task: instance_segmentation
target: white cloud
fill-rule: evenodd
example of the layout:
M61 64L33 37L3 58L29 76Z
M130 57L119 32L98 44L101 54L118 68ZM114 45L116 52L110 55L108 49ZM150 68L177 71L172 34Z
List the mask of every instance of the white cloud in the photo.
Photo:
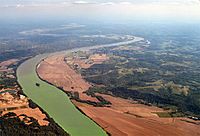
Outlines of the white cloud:
M8 3L4 2L4 3L0 5L0 7L8 8L9 7L17 7L19 8L24 7L28 7L35 6L33 7L39 6L37 7L46 6L60 6L73 4L86 5L90 4L99 5L111 5L109 6L115 5L119 5L123 6L130 5L178 5L200 5L200 0L141 0L143 1L135 0L119 1L109 0L111 1L107 1L93 0L95 1L89 0L65 0L53 1L55 2L48 0L44 1L40 1L42 2L37 1L33 2L28 2L18 1L14 3Z
M114 5L116 3L112 2L104 2L99 4L103 5Z
M25 5L19 4L18 5L17 3L16 8L21 8L25 7Z
M66 2L61 2L61 5L66 5L71 3L69 2L64 1Z
M134 3L128 2L119 2L120 5L132 5Z
M73 2L73 4L89 4L91 2L85 1L77 1Z

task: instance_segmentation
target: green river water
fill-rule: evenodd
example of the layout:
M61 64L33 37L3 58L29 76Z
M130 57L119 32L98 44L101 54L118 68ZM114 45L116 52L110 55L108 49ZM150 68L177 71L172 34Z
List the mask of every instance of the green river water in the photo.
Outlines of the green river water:
M107 135L105 131L99 126L89 118L80 112L72 103L66 94L57 88L41 80L38 76L36 72L36 67L39 62L50 54L43 54L32 58L26 61L19 66L17 70L17 75L18 81L22 88L24 93L34 102L38 105L46 112L47 112L50 117L54 119L56 123L57 123L67 132L71 135L74 136L105 136ZM81 48L67 51L83 50L85 50L92 49L101 47L116 46L126 44L128 44L142 40L144 39L142 38L136 37L134 40L116 43L113 44L101 45L91 47ZM40 87L36 86L36 82L40 84Z

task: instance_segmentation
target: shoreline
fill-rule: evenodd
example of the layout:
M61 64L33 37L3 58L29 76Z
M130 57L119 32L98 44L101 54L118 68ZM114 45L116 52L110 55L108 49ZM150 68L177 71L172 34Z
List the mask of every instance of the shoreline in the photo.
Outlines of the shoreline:
M38 78L42 81L48 84L49 85L53 85L51 86L55 87L60 90L62 91L64 91L59 88L44 80L41 80L41 79L37 72L37 69L42 60L46 59L45 58L59 54L65 53L67 52L71 52L80 50L84 51L98 48L105 47L117 46L125 44L129 44L141 41L141 40L145 40L142 38L138 37L134 37L134 39L133 40L121 42L109 44L99 45L86 47L78 48L71 49L63 51L60 51L52 53L46 53L37 55L31 58L32 59L37 57L41 56L41 57L39 61L36 65L35 70L35 72ZM93 120L86 115L84 113L84 117L85 116L91 120L97 125L103 129L108 135L110 135L109 133ZM82 114L83 112L82 113L78 107L73 104L71 100L70 101L76 108ZM17 69L17 72L15 73L18 73L18 69L21 65L29 60L31 60L29 59L25 61L21 64L20 65ZM17 80L19 85L21 86L20 82L19 84L18 76L17 75ZM60 124L55 121L59 126L63 128ZM23 90L23 92L27 97L26 92L25 94ZM44 110L48 115L49 116L48 112L47 112ZM35 103L38 105L37 102L34 102ZM32 101L35 101L33 100L30 98ZM40 107L41 107L41 106L37 106ZM41 109L43 109L42 107Z
M64 89L60 88L57 86L49 82L48 81L41 78L37 70L38 69L40 65L43 60L43 59L39 62L38 63L36 67L36 73L40 80L41 80L55 87L63 92L68 96L66 97L69 97L67 93ZM71 101L71 100L70 98L71 103L75 106L78 111L79 109L79 113L80 112L85 116L87 117L95 123L100 127L106 132L108 136L111 136L111 134L105 130L106 129L101 126L99 125L101 124L99 124L87 115L76 105ZM51 57L49 56L44 58L44 59L49 58L47 57Z

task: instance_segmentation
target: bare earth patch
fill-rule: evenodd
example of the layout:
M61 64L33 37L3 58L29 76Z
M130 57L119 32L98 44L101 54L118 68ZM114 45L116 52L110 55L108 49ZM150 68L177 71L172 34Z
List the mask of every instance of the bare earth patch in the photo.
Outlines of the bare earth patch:
M61 55L53 56L46 59L41 62L37 70L41 78L57 86L58 87L62 87L65 91L78 92L79 94L80 99L85 100L98 101L97 99L86 95L84 92L89 89L90 86L91 88L91 85L83 79L81 75L77 73L68 65L66 63L64 60L64 56L62 53Z
M17 62L19 60L17 59L11 59L6 61L0 62L0 67L6 67Z
M18 97L15 97L13 96L9 93L3 93L5 94L0 94L0 111L2 111L2 115L4 115L10 112L12 112L19 116L23 114L29 117L32 117L36 119L41 126L48 125L49 123L49 122L44 120L46 117L46 115L41 112L39 108L34 108L36 109L29 108L28 99L24 96L20 95L19 99ZM21 117L19 118L22 120L25 118Z
M105 54L95 54L91 55L87 58L88 57L82 57L79 55L74 53L74 55L72 52L72 55L69 55L65 57L65 60L71 67L82 68L86 69L91 67L92 65L96 64L100 64L109 59L109 57ZM87 54L86 52L85 54Z
M6 61L0 62L0 72L5 72L12 71L12 69L10 69L7 67L13 64L14 64L20 60L15 59L11 59Z
M46 126L50 123L48 121L44 120L46 117L46 115L41 112L39 108L31 109L33 108L26 108L22 109L18 109L10 111L6 111L2 113L5 114L9 112L13 112L18 116L25 114L25 115L29 117L33 117L34 119L38 119L37 120L41 127L42 126ZM21 116L20 119L22 120L26 119L25 118ZM27 122L26 124L28 124Z

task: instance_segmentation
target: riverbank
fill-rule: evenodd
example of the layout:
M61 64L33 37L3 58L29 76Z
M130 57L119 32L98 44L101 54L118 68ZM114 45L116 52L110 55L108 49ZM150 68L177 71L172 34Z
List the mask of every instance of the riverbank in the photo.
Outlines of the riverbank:
M100 136L102 135L106 135L106 132L101 129L98 125L88 118L81 113L79 111L71 102L65 93L60 90L57 88L39 79L39 78L35 70L36 70L38 63L45 58L49 56L55 55L68 52L80 50L88 50L103 47L116 46L126 44L130 44L136 42L138 42L145 39L138 37L134 37L130 39L131 40L116 43L100 45L89 47L77 48L70 50L48 54L37 55L37 56L31 59L26 61L18 67L17 72L18 81L21 86L22 87L25 94L32 100L36 103L54 119L56 123L57 123L66 131L72 135L79 136L90 136L96 135Z
M92 105L77 101L76 99L72 101L82 112L88 116L103 128L109 133L114 136L133 135L164 135L162 136L169 135L180 136L184 135L189 136L192 131L194 135L198 135L197 131L200 126L182 121L183 120L189 120L186 118L161 118L155 113L159 113L166 112L162 109L154 106L150 106L138 103L137 101L133 101L112 96L108 95L100 94L94 94L100 96L112 104L107 106L101 107L96 107ZM82 92L87 91L88 85L91 85L86 81L84 80L82 76L73 69L67 65L64 59L66 54L58 54L56 55L50 56L43 60L37 70L39 76L44 80L58 87L62 88L65 93L69 91L73 94L76 93L78 94L80 100L84 101L88 101L96 102L96 100L92 101L95 97L89 96ZM81 85L84 87L80 90ZM84 94L88 97L83 97ZM73 89L70 87L74 87Z
M35 69L37 65L41 60L42 59L46 57L46 55L39 55L27 61L20 65L17 71L18 81L21 86L22 87L25 94L32 100L39 105L42 109L48 113L50 117L54 119L63 129L72 135L79 136L90 136L97 135L102 136L107 134L97 125L92 121L78 111L74 105L71 102L65 93L64 93L55 87L46 83L46 82L40 80L37 75L35 71ZM36 86L36 83L40 84L40 87Z

